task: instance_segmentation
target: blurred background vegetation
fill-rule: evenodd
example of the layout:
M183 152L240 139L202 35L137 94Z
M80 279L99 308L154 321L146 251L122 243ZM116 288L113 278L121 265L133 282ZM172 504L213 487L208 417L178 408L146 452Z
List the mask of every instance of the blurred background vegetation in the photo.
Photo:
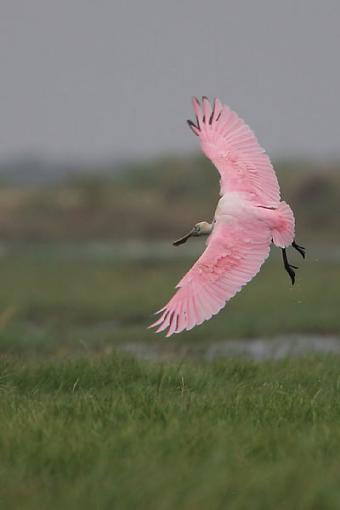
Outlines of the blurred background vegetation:
M161 307L171 295L177 282L204 248L204 240L194 240L181 248L174 248L171 243L199 220L210 220L213 216L219 193L218 174L209 161L194 155L180 158L168 157L162 159L82 171L78 169L27 175L23 166L13 182L3 171L0 189L0 237L1 241L0 290L0 347L2 353L21 353L38 355L112 351L117 345L136 346L146 343L163 347L169 356L175 349L185 352L206 342L242 337L248 338L302 333L326 335L340 333L340 320L338 312L340 273L340 230L339 226L340 198L340 164L278 161L275 165L281 186L283 198L290 203L296 213L297 241L307 247L307 260L302 262L294 252L289 255L299 267L296 286L292 288L287 275L283 270L279 251L275 249L261 272L245 290L234 298L217 317L190 332L177 336L175 341L166 342L146 327L152 320L152 313Z
M209 161L202 157L190 156L179 158L171 157L143 162L117 165L113 168L103 168L85 172L64 169L59 178L57 171L47 179L43 174L29 178L24 167L14 183L4 176L0 182L0 234L2 241L29 242L57 241L61 242L142 240L147 241L171 240L200 219L212 219L219 193L218 174ZM291 204L295 212L297 221L297 235L301 240L316 243L339 243L340 181L340 163L323 163L278 161L275 165L281 186L283 198Z

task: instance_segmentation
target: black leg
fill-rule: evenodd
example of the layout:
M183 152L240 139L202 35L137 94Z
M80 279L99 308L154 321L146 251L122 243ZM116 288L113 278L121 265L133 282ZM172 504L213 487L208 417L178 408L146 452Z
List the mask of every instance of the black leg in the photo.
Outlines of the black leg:
M295 242L295 239L292 244L292 248L293 247L300 253L303 258L305 258L305 253L306 251L304 247L299 245Z
M282 254L284 266L285 270L287 271L291 279L292 285L294 285L295 281L295 273L294 269L298 269L297 267L290 264L289 264L287 256L286 249L284 248L282 248Z

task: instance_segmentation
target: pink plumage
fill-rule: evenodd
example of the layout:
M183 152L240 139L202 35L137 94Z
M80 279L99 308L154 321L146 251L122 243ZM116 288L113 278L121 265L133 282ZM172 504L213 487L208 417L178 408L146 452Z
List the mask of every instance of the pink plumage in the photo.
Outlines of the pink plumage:
M223 106L217 98L212 107L207 98L203 97L201 106L197 99L193 97L193 106L196 117L196 124L188 120L191 129L199 138L202 150L215 165L220 175L221 197L218 204L205 251L190 270L177 285L177 291L167 305L159 311L161 317L149 327L158 327L157 332L167 330L167 336L190 329L217 314L234 295L256 275L269 254L271 242L283 249L293 243L294 237L294 216L291 209L285 202L281 202L278 182L269 158L258 143L254 134L244 121L227 106Z

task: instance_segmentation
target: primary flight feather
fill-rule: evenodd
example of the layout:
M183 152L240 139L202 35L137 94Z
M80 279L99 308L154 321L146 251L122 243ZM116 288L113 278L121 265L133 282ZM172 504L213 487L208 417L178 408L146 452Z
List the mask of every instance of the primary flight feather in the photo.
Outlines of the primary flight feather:
M288 263L286 247L292 245L304 258L306 250L294 242L294 215L289 205L280 200L280 190L276 175L269 158L258 142L252 130L236 113L216 99L211 107L207 98L203 96L201 105L197 98L193 98L193 106L197 122L188 121L189 126L199 138L203 152L214 164L220 175L220 198L212 224L200 222L186 235L173 244L177 246L183 243L192 236L208 235L207 247L195 264L176 286L178 290L165 307L159 310L160 318L149 327L157 327L157 333L167 329L167 336L190 329L217 314L232 297L257 274L269 254L271 242L282 249L284 266L294 285L296 267Z

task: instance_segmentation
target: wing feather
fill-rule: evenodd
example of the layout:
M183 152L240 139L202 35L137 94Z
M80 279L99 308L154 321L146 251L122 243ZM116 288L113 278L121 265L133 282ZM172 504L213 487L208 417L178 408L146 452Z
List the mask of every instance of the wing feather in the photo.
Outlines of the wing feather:
M234 217L229 224L216 223L213 231L208 240L208 246L196 263L180 281L175 294L161 312L161 317L149 327L158 327L157 332L168 329L167 336L190 329L217 314L234 295L257 274L261 266L268 256L271 242L271 234L269 230L258 227L255 219L240 223Z
M236 113L216 99L212 108L207 98L203 97L201 105L197 98L193 98L193 106L197 121L197 126L192 127L193 131L199 136L202 149L206 156L213 162L221 176L221 194L231 191L237 191L245 193L247 198L258 205L273 207L278 205L280 201L280 192L277 178L269 158L258 142L253 132L249 127Z

